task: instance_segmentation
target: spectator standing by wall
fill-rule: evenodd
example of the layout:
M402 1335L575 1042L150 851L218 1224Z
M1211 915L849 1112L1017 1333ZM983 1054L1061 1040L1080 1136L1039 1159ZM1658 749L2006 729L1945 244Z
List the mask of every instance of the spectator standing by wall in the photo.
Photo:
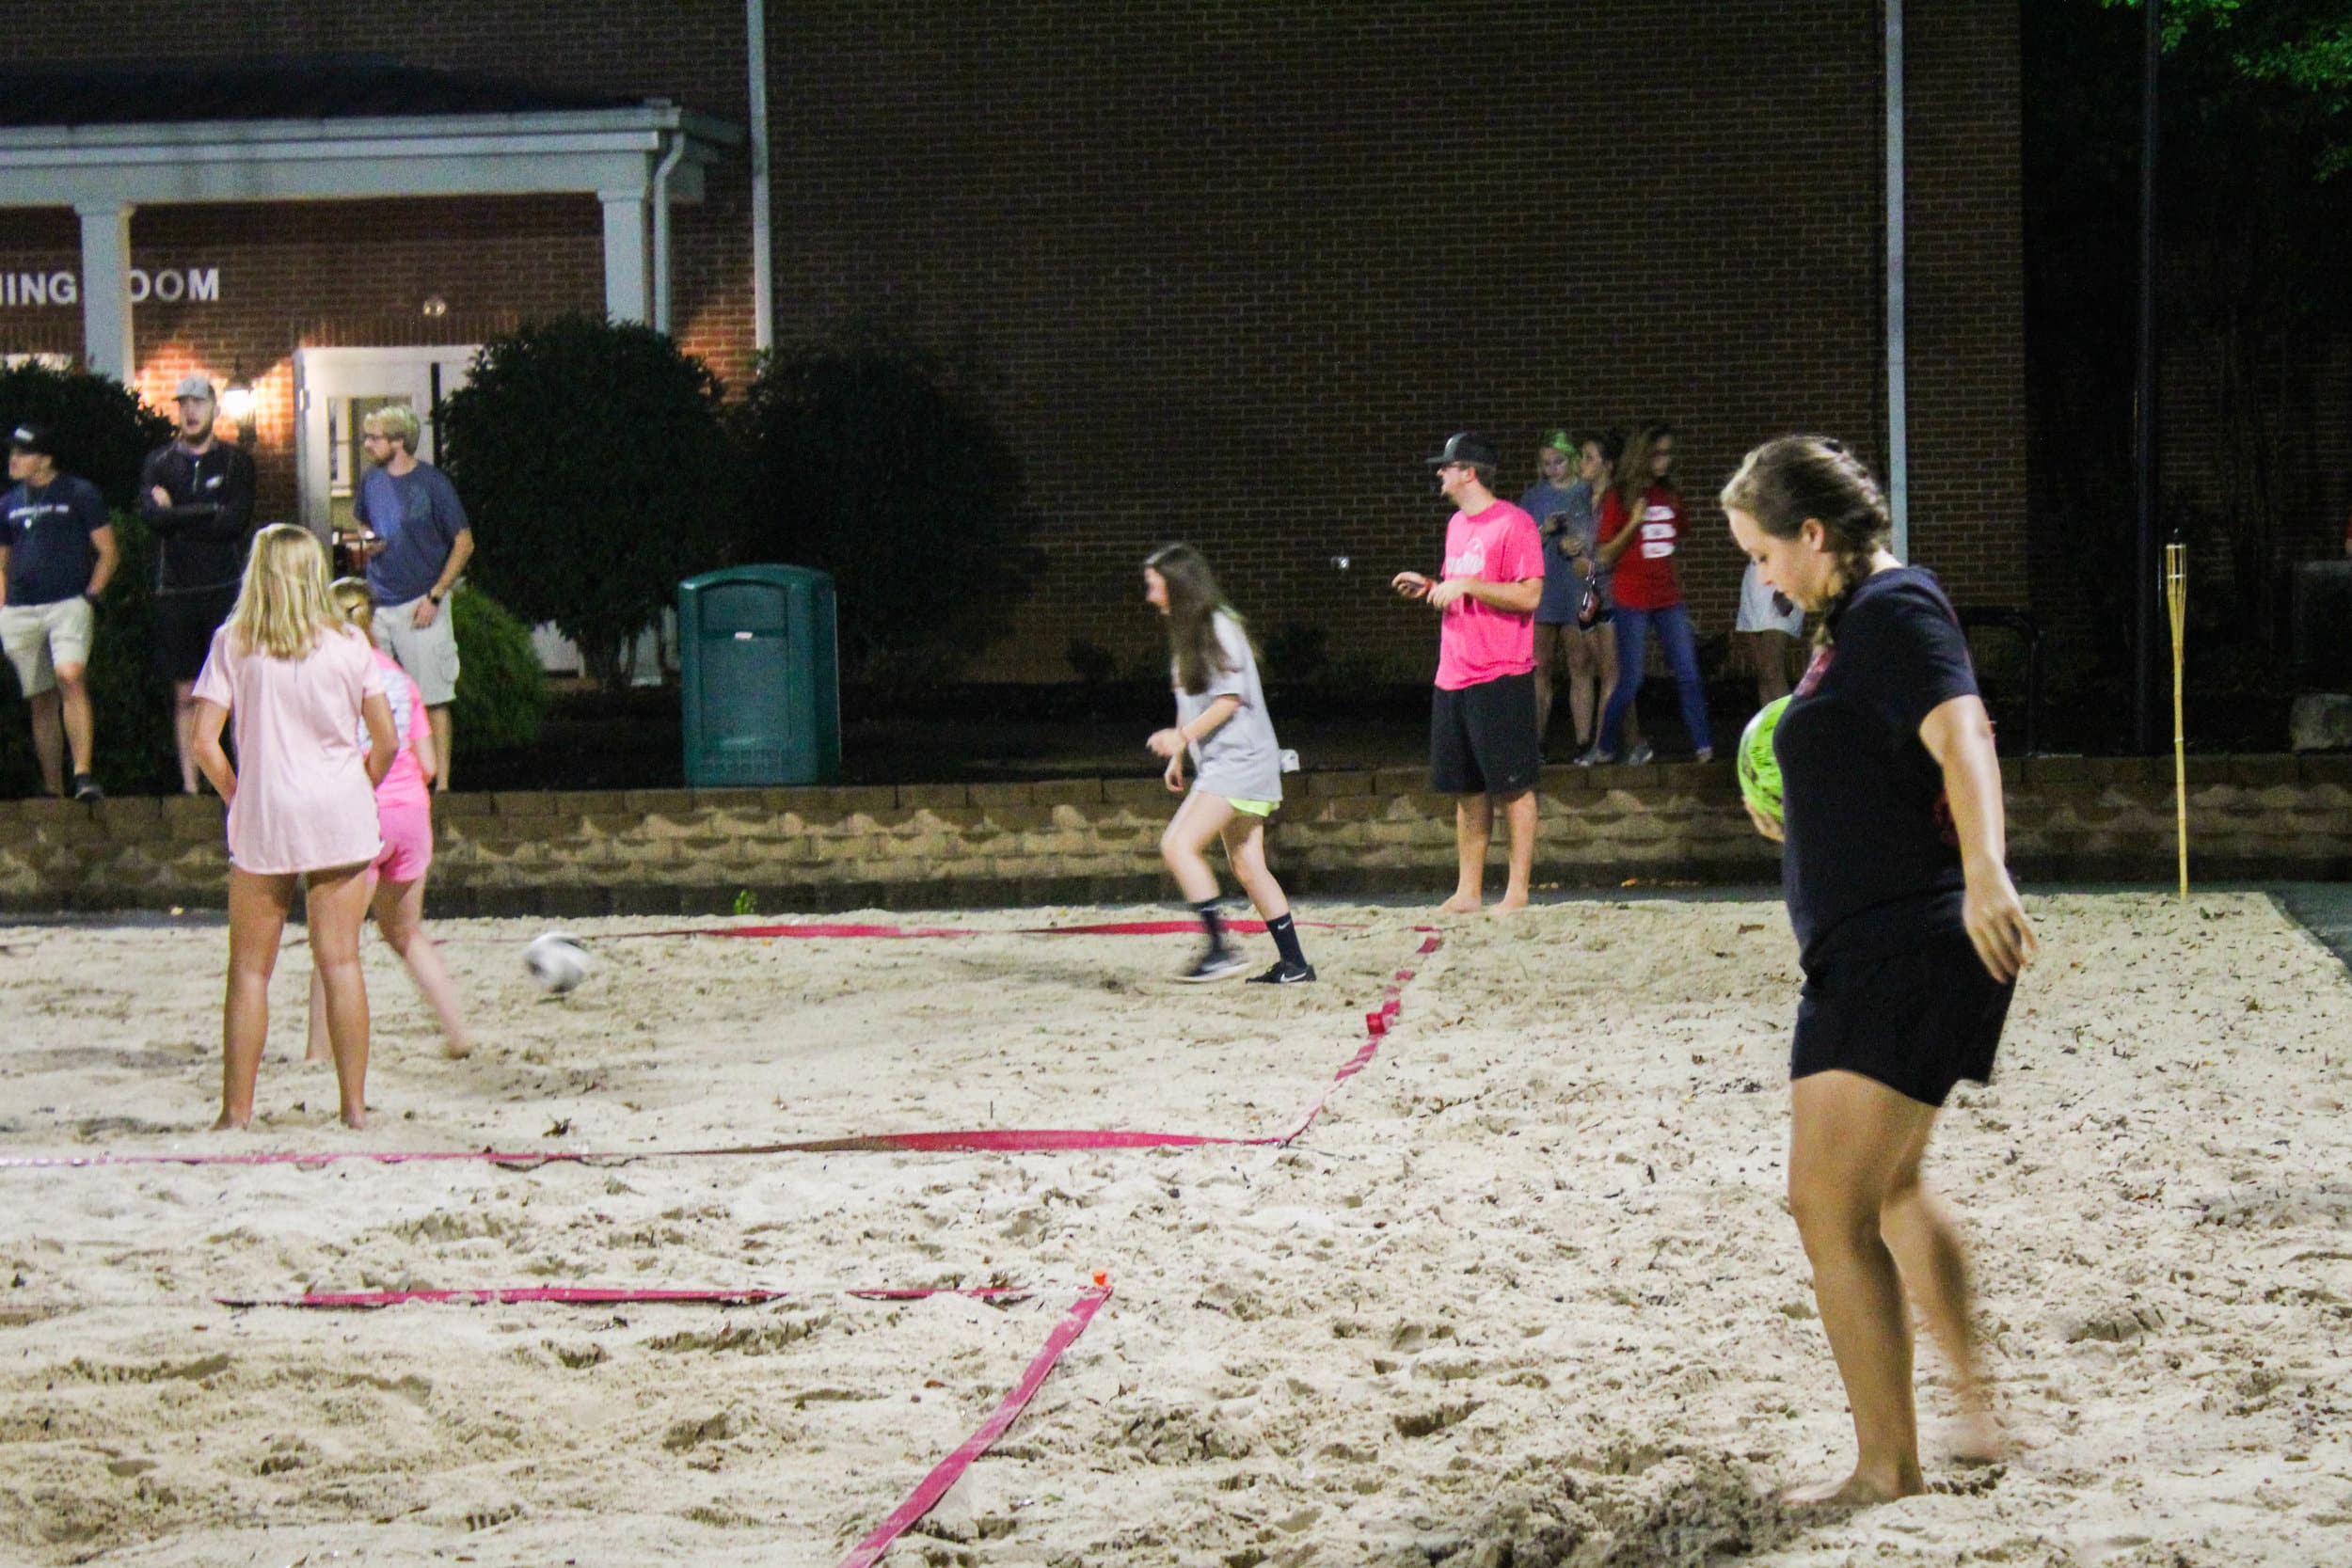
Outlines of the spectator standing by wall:
M1502 911L1526 906L1537 830L1536 784L1542 762L1536 734L1533 620L1543 588L1542 541L1529 515L1490 492L1499 454L1486 440L1466 430L1450 436L1440 453L1429 459L1442 493L1458 508L1448 523L1442 577L1435 580L1418 572L1399 572L1391 582L1398 594L1425 602L1442 615L1431 736L1433 789L1456 797L1457 888L1440 909L1465 914L1480 908L1495 803L1502 802L1509 831L1509 876Z
M1598 722L1618 685L1619 670L1613 603L1613 573L1598 559L1599 518L1625 449L1625 433L1613 427L1583 436L1579 443L1579 484L1589 498L1593 512L1592 531L1585 541L1585 557L1577 563L1592 584L1589 622L1581 613L1579 636L1570 645L1571 708L1580 715L1578 761L1582 764L1597 744ZM1629 705L1624 710L1623 741L1629 753L1647 754L1636 707Z
M1677 680L1682 716L1698 761L1711 760L1712 746L1693 634L1680 597L1673 559L1687 525L1681 498L1672 482L1676 433L1660 421L1645 427L1628 448L1614 485L1604 502L1600 527L1600 561L1613 571L1620 680L1606 710L1592 762L1615 761L1624 714L1632 706L1645 674L1649 637L1654 631ZM1626 756L1629 762L1647 762L1647 749Z
M93 774L94 721L85 673L94 639L94 610L119 562L118 546L104 499L93 483L57 468L55 440L46 427L26 423L12 430L8 463L12 487L0 501L0 640L27 700L38 762L47 792L90 802L102 797ZM72 761L70 781L63 771L68 748Z
M439 770L435 788L449 788L453 735L451 706L461 670L448 598L473 551L473 538L455 488L441 470L415 456L421 424L407 405L390 405L367 416L362 422L363 453L368 465L354 500L354 518L360 525L368 582L375 600L374 639L418 684L425 698Z
M138 508L156 542L156 569L151 626L151 663L157 676L172 684L175 701L174 727L183 792L197 794L199 777L192 748L197 705L192 692L215 632L233 609L250 546L255 488L254 465L243 448L215 439L216 397L211 382L199 373L182 379L174 392L180 429L175 440L149 454L142 468Z
M1788 663L1804 627L1804 611L1783 594L1765 582L1756 562L1749 562L1743 576L1734 635L1754 673L1759 707L1790 693Z
M1534 648L1538 741L1548 736L1560 663L1567 663L1571 711L1579 752L1588 745L1593 720L1590 645L1579 624L1579 612L1586 590L1597 525L1591 485L1572 477L1578 449L1565 430L1554 430L1545 437L1536 453L1538 481L1520 496L1518 505L1536 520L1543 544L1544 587L1534 616Z

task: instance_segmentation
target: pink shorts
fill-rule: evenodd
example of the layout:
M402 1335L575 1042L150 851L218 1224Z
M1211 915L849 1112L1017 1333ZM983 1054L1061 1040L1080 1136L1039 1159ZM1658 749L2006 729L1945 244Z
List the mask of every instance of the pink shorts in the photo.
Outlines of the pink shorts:
M420 880L425 876L433 856L433 834L430 805L426 800L405 804L389 804L378 800L379 831L384 846L371 871L379 879L405 883Z

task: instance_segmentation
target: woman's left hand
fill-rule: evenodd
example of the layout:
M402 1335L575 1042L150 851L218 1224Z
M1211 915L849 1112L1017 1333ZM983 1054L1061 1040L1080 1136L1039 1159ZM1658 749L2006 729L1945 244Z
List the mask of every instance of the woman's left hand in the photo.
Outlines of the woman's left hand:
M1178 728L1170 727L1154 732L1148 739L1147 746L1154 754L1166 758L1173 758L1183 755L1186 749L1186 743Z
M1968 935L1985 967L1997 981L2012 982L2039 951L2039 942L2006 868L1995 867L1979 877L1970 878L1963 898L1963 920Z
M1164 783L1170 792L1181 793L1184 790L1184 753L1180 752L1169 759L1164 773Z

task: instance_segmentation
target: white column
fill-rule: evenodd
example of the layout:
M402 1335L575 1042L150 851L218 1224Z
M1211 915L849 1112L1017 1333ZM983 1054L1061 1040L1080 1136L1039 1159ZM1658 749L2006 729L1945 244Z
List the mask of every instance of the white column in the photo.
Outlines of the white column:
M81 237L81 290L85 335L84 364L90 372L110 376L128 384L135 373L135 354L130 287L129 225L132 209L127 204L108 203L77 207Z
M643 190L622 193L599 192L602 208L606 309L612 321L649 322L648 285L647 200Z

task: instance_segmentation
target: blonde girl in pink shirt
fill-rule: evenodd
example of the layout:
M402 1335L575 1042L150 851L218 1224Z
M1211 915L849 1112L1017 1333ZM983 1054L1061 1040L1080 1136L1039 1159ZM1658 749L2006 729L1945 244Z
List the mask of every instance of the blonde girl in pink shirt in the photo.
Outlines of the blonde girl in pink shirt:
M310 946L321 981L344 1124L364 1127L369 1017L358 941L368 900L367 870L381 850L373 789L395 760L396 743L385 684L368 640L339 616L329 600L326 555L315 537L300 528L274 524L257 534L231 618L216 633L192 694L199 704L191 747L199 766L228 804L230 954L224 1017L223 1101L215 1130L247 1128L268 1022L268 988L297 880L306 882ZM220 743L223 725L234 716L238 763L232 767Z
M421 921L424 883L434 847L429 788L438 768L427 710L420 688L389 654L375 647L373 656L385 681L401 750L375 789L375 801L383 849L370 869L372 911L387 942L401 957L418 989L435 1013L444 1035L444 1054L458 1059L473 1049L453 981ZM348 623L372 638L373 594L364 578L343 578L330 584L330 601ZM329 1055L323 982L314 969L311 992L309 1058L322 1061Z

